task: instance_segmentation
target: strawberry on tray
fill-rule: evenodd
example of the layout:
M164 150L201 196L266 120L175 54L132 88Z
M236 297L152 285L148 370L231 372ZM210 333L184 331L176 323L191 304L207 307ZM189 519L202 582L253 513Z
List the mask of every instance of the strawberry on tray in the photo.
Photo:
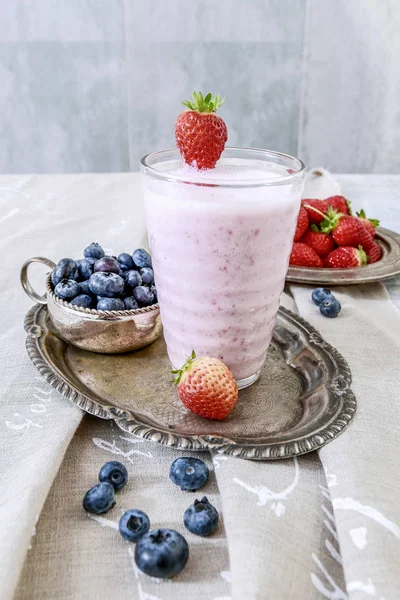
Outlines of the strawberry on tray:
M375 239L375 228L379 225L379 221L367 218L363 209L353 217L351 210L350 202L342 196L337 195L324 199L303 199L301 204L290 261L290 265L317 268L326 268L341 269L364 266L379 261L382 256L382 249Z

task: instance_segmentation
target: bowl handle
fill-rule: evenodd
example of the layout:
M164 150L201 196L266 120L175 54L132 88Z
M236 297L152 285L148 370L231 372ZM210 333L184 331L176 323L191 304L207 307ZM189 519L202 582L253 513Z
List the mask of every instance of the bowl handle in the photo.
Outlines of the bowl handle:
M27 260L23 265L21 269L20 276L21 285L28 296L37 303L42 304L46 304L47 302L46 295L41 296L37 293L35 291L29 281L28 276L28 268L30 264L35 262L39 263L44 264L52 269L57 265L49 259L42 257L34 257Z

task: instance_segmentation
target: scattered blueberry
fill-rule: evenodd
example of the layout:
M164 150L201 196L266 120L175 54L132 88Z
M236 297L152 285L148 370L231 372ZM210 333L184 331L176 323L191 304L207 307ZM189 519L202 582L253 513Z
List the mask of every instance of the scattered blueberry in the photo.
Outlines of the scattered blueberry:
M129 296L124 299L124 305L126 310L134 310L139 308L139 306L136 300L133 296Z
M138 249L133 252L133 253L132 257L135 264L138 268L150 267L151 269L152 265L152 261L151 257L147 251L143 249Z
M119 522L119 531L123 538L131 542L136 542L145 534L150 530L150 520L146 513L140 510L127 510L122 516Z
M64 279L78 279L78 267L76 263L73 259L67 258L63 258L58 262L51 275L51 280L54 286L55 286L59 283Z
M97 310L116 311L125 310L125 306L123 300L116 298L102 297L98 297Z
M119 490L123 488L126 484L128 480L128 472L125 466L121 462L117 461L109 461L103 465L99 473L99 482L108 482L113 486L115 490Z
M92 257L86 257L88 258L81 259L78 261L76 261L78 266L79 274L82 279L85 280L89 279L90 277L93 273L93 269L95 262L96 264L96 259Z
M133 295L141 307L142 306L148 306L154 303L154 295L152 291L148 288L144 286L138 286L133 289Z
M157 529L144 534L138 541L135 550L135 561L138 568L146 574L153 577L160 578L170 578L178 574L186 565L189 555L189 547L184 537L176 531L171 529Z
M132 257L127 253L123 253L118 256L118 261L123 271L127 271L133 269L134 269L134 263Z
M312 291L312 301L318 306L325 300L332 297L333 296L331 290L330 290L326 288L317 288Z
M112 272L118 274L120 273L120 266L117 260L112 257L108 256L104 256L96 261L94 265L94 272Z
M206 464L200 459L189 457L179 457L171 464L169 476L172 481L183 490L194 491L204 486L208 480L209 474L209 470Z
M321 314L326 317L331 318L336 318L341 311L341 304L336 298L332 296L321 303L319 307Z
M89 282L88 280L84 280L84 281L79 282L79 294L88 295L92 294L91 293L89 286Z
M85 495L83 501L83 506L86 512L94 514L101 514L106 512L112 508L115 505L114 490L113 486L107 482L101 482L89 490Z
M80 294L74 298L71 303L73 305L86 308L93 308L93 300L91 296L86 294ZM79 285L79 292L80 290L80 283Z
M64 279L58 283L55 287L54 292L56 295L64 300L70 300L74 298L78 295L79 291L79 284L75 281L71 279Z
M145 267L140 270L140 274L142 279L143 284L148 285L150 285L154 283L154 274L152 269L148 267Z
M217 529L219 517L217 509L210 503L205 496L201 501L197 500L184 512L184 523L186 528L193 534L201 536L207 536L213 533Z
M84 251L84 256L85 258L90 257L94 257L92 258L98 259L102 258L105 254L105 253L101 246L97 243L92 242Z
M124 276L125 280L129 285L132 289L142 284L142 280L141 276L138 271L133 270L129 270L124 273Z
M108 272L96 272L90 277L89 282L89 288L91 292L95 295L105 297L113 297L119 295L123 291L125 283L123 279L118 275L114 273Z

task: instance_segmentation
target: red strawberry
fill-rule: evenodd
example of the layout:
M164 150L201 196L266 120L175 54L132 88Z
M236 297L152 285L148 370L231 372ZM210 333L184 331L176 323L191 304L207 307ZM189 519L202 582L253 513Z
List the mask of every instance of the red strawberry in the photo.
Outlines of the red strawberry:
M372 243L373 239L369 233L358 218L349 215L345 215L329 208L324 219L320 225L320 231L327 233L332 233L332 236L337 245L342 246L352 246L354 247L363 246L367 251Z
M365 212L362 208L361 211L357 212L357 216L372 237L375 237L376 233L375 228L380 224L379 220L375 219L368 219L366 216Z
M323 220L328 207L324 200L316 199L303 199L302 204L307 210L310 223L318 224Z
M338 195L336 196L332 196L325 199L325 203L333 209L344 214L348 214L351 215L350 205L350 201L346 200L343 196Z
M378 243L374 241L371 246L368 250L367 254L368 256L368 264L371 264L377 262L381 259L382 253L381 247Z
M361 246L359 249L348 246L342 246L332 251L325 259L324 266L330 268L348 268L362 266L367 264L367 257Z
M306 244L315 250L318 255L323 258L326 256L334 249L335 245L332 237L328 234L320 232L316 226L312 224L311 230L307 231L302 238L301 242Z
M321 258L318 255L313 248L304 243L298 242L294 242L289 262L289 264L294 266L317 267L322 267L323 265Z
M351 246L355 247L362 246L367 249L372 245L372 237L362 224L357 217L345 216L338 221L332 232L332 236L337 245L342 246Z
M178 376L175 381L180 399L187 408L205 418L216 420L222 420L229 414L236 403L238 398L238 390L236 382L230 370L221 360L209 357L196 358L194 350L191 355L181 369L172 372Z
M201 92L192 92L193 101L186 101L182 103L189 108L178 116L175 126L175 136L177 145L186 163L199 169L209 169L214 168L221 155L228 137L226 125L222 118L215 114L216 109L224 103L217 94L213 99L210 93L204 98Z
M302 206L300 210L298 218L297 225L294 237L294 241L297 242L303 235L307 230L308 229L309 221L307 210Z
M332 196L324 200L312 199L306 199L302 200L302 204L305 205L308 211L309 219L311 223L317 224L321 223L323 219L323 215L326 215L329 209L345 215L351 215L350 203L342 196Z

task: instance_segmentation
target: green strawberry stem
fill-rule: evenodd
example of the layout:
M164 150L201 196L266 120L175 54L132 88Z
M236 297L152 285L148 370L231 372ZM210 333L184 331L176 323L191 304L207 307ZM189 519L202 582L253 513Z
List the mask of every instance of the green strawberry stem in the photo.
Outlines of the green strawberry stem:
M201 113L212 113L216 111L224 102L225 98L221 99L219 94L217 94L213 97L211 93L208 93L204 98L202 93L193 91L192 94L193 101L183 101L182 104L191 110L200 112Z
M351 201L350 201L346 199L346 203L348 208L348 213L351 217L353 213L352 212L351 205Z
M170 371L173 375L177 375L175 379L173 379L173 383L177 386L180 382L184 373L190 368L193 362L196 358L196 354L194 350L192 350L192 352L190 356L189 356L184 364L180 369Z
M363 208L358 212L356 212L356 214L359 218L366 219L371 222L374 227L378 227L380 223L380 221L376 219L371 219L367 218L366 214Z
M312 210L324 218L320 225L319 231L326 233L331 233L338 223L340 219L344 214L329 206L326 214L312 206L308 204L304 204L303 206L310 210Z

